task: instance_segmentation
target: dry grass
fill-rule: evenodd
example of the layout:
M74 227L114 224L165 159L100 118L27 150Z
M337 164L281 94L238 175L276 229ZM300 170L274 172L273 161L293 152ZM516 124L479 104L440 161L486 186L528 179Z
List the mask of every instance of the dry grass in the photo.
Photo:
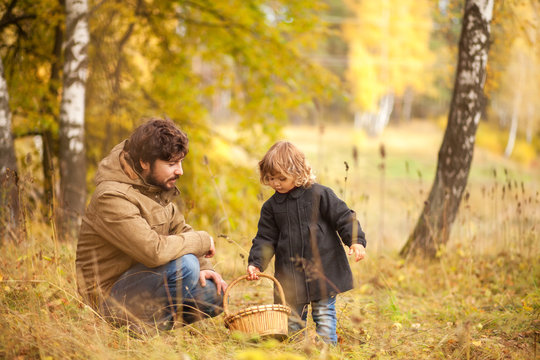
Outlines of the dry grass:
M446 359L533 359L538 350L540 295L537 282L540 277L540 264L521 255L475 256L445 255L436 262L406 262L391 256L371 256L362 263L353 264L357 288L339 297L338 305L340 346L328 349L313 344L314 327L310 323L308 340L297 343L279 343L228 333L223 324L223 316L151 337L133 338L123 329L112 328L79 300L73 281L73 249L70 245L61 247L57 258L48 258L52 251L46 237L36 239L41 245L26 249L12 245L6 245L2 263L2 290L0 294L0 309L2 316L0 357L11 359L21 358L78 359L163 359L171 358L212 359L286 359L290 358L355 359L379 358L384 359ZM232 309L269 297L269 287L253 286L230 295Z
M74 281L74 244L57 244L49 225L27 219L27 240L18 244L3 244L0 260L0 358L13 359L265 359L530 359L539 358L540 308L540 247L537 228L539 223L538 170L523 168L478 149L468 192L453 229L451 242L436 261L404 261L395 255L414 224L431 183L441 131L423 123L409 131L390 129L381 139L369 139L358 133L341 128L327 128L323 134L306 127L286 133L307 152L322 181L333 187L359 214L369 240L368 259L352 265L356 283L355 289L338 297L338 305L340 346L329 348L313 343L314 326L309 324L307 341L281 343L229 333L223 326L223 315L152 337L133 337L124 329L112 328L79 299ZM251 236L256 229L234 229L229 241L218 240L217 268L229 281L243 273ZM269 283L247 284L231 295L231 308L269 300ZM359 153L358 164L352 156L352 146L357 146ZM380 143L385 143L385 158L379 156ZM350 164L350 170L345 173L344 160Z

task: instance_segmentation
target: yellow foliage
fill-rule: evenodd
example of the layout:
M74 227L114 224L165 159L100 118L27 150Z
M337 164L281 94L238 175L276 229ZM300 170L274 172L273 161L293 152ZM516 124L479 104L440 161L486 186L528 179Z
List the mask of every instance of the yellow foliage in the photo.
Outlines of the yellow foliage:
M517 139L512 153L510 158L520 163L525 164L529 164L537 158L536 151L532 144L529 144L525 141L521 139Z
M483 148L495 153L500 154L504 151L505 144L503 139L502 132L498 130L494 127L486 123L482 122L479 125L476 137L476 145Z
M364 110L373 110L382 96L388 93L393 93L397 96L401 96L407 88L412 88L418 93L426 93L430 91L432 80L432 72L425 69L432 66L435 57L429 48L430 33L432 28L432 23L430 11L430 2L426 0L414 1L408 0L362 1L345 1L356 15L355 21L344 28L345 36L349 44L349 68L347 76L353 90L355 106Z
M384 93L384 89L377 79L377 70L375 60L365 49L361 44L354 42L350 44L350 57L352 58L361 59L361 61L351 61L349 67L349 81L351 84L354 96L354 103L362 109L370 111L376 109L376 104L380 96Z
M491 101L489 110L494 118L503 126L510 127L510 119L517 119L518 123L517 127L518 135L526 132L535 133L540 125L540 106L537 100L540 95L540 48L538 40L540 36L540 19L538 9L538 2L534 0L512 0L496 3L494 11L493 34L493 44L490 49L488 73L486 87L486 92ZM516 144L516 159L521 162L528 162L534 154L533 149L527 146L523 147Z
M481 122L476 137L476 145L499 155L503 154L508 140L508 130L504 129L500 129L487 123ZM522 138L518 137L516 139L514 147L510 157L514 161L524 164L529 164L536 159L537 154L534 145L528 143Z

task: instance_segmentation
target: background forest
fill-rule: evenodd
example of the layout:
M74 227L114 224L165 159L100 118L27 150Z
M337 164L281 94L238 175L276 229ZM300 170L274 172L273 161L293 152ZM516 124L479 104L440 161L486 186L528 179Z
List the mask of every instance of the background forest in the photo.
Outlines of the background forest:
M426 358L531 359L539 357L540 311L540 246L538 237L540 176L540 6L536 0L494 1L482 112L474 144L474 157L464 195L447 244L437 249L434 259L398 256L420 215L436 172L438 151L447 125L454 88L465 1L437 0L158 1L144 0L0 0L0 158L2 186L0 284L0 358L64 358L303 359ZM217 240L216 268L230 281L244 273L251 239L255 233L260 207L272 192L258 183L257 162L276 139L287 138L298 144L310 160L320 182L331 187L357 212L368 239L368 259L352 266L357 288L341 297L338 306L340 347L316 347L309 343L280 343L228 333L220 317L154 337L132 338L126 330L112 328L80 300L74 281L74 258L78 221L94 185L92 180L99 161L144 120L153 116L169 116L190 136L190 149L179 184L179 204L193 228L208 230ZM242 288L230 302L236 306L267 301L268 284Z

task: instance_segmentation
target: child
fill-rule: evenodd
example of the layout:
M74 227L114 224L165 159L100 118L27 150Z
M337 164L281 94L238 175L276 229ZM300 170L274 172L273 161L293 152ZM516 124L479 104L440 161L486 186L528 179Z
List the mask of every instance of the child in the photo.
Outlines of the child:
M277 191L262 206L257 235L253 239L249 257L247 271L249 280L258 279L258 273L265 270L271 259L275 255L275 276L283 287L287 304L292 308L293 314L289 320L289 335L306 328L307 307L310 303L317 333L326 343L337 344L336 326L337 322L335 304L337 294L349 290L353 287L352 274L342 242L349 247L349 255L354 255L357 262L365 257L366 239L355 214L331 189L316 183L313 173L302 152L290 142L281 141L274 144L259 163L260 181Z

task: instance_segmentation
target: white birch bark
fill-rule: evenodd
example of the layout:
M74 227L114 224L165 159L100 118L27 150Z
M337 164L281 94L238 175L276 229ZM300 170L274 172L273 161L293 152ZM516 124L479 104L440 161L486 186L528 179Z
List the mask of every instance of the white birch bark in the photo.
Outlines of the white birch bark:
M17 169L16 158L12 133L11 113L9 105L9 97L7 83L4 77L4 72L2 59L0 57L0 239L16 236L18 232L19 208L17 180Z
M509 157L512 153L514 148L517 135L518 123L521 117L520 110L522 106L523 88L522 84L524 83L526 75L525 74L526 61L523 53L517 53L517 65L518 72L517 79L514 79L519 86L517 86L514 95L513 100L511 122L508 137L507 145L504 152L505 157Z
M11 126L11 114L9 106L9 98L7 84L3 74L3 63L0 57L0 173L1 175L5 174L8 168L16 170L16 165L14 147Z
M354 117L354 124L355 128L361 128L365 130L369 136L376 136L380 135L388 124L394 107L394 96L391 92L383 96L382 96L379 102L377 112L355 112Z
M87 77L87 50L89 42L89 32L87 19L88 7L87 0L66 0L65 4L66 18L66 28L64 44L63 88L60 113L60 153L59 151L61 186L61 224L70 235L76 235L81 215L84 210L86 191L86 179L84 134L86 81Z
M507 145L504 152L505 157L510 157L513 151L517 134L518 124L519 112L519 108L521 101L521 88L518 87L518 93L514 99L514 103L511 120L511 124L508 137Z

